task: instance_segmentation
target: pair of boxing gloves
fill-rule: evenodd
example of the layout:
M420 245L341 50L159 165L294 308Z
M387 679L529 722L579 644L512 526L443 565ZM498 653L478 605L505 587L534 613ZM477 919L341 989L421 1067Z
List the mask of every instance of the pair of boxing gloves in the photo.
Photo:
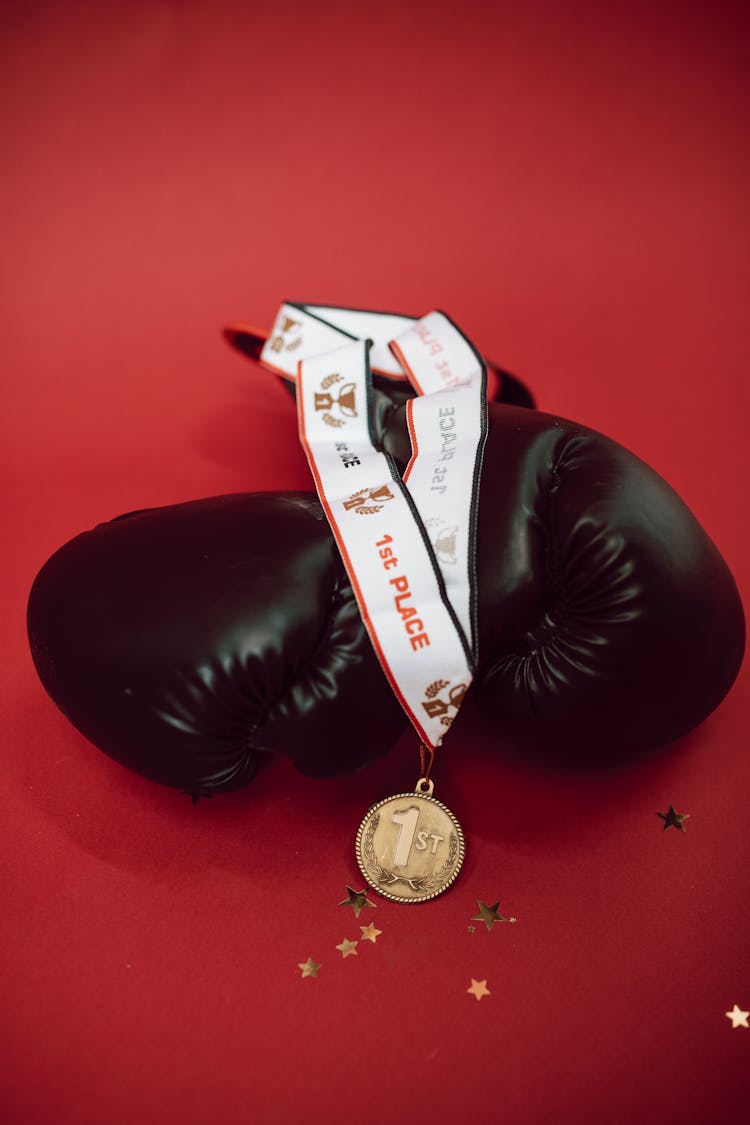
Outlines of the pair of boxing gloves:
M250 780L263 753L284 753L307 775L330 776L353 771L387 752L408 725L375 655L323 510L313 493L242 493L129 513L72 539L45 564L34 582L27 611L30 644L37 671L49 695L77 728L106 754L150 778L201 795L236 789ZM744 619L736 586L721 555L681 499L660 476L622 446L583 426L535 410L524 384L495 367L496 401L491 403L479 505L478 548L479 662L470 696L496 737L557 754L605 758L649 749L672 740L701 722L721 701L737 674L744 649ZM404 404L410 393L402 384L375 379L375 437L403 469L410 455ZM253 333L232 332L231 342L254 357L259 353Z

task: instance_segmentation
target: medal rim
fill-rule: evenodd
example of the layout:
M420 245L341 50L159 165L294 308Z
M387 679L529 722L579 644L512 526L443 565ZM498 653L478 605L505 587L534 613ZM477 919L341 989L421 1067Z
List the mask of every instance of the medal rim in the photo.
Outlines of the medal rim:
M433 796L422 793L416 790L392 794L382 799L371 806L364 815L358 828L355 843L356 859L360 871L369 886L381 896L397 903L417 905L432 900L447 891L459 874L465 858L466 846L462 825L454 813L441 801ZM442 887L428 895L418 898L407 898L398 896L382 889L373 882L361 859L361 846L365 827L373 813L386 804L402 798L416 798L436 804L446 813L457 832L458 840L458 858L452 874Z

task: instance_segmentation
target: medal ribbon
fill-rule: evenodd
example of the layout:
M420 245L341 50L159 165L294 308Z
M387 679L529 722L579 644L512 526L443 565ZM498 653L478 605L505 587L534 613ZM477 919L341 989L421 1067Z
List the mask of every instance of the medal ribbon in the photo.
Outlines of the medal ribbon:
M390 351L389 342L415 323L417 319L403 315L337 307L285 302L277 314L272 330L260 353L260 361L264 366L289 379L296 380L299 360L337 348L348 340L369 339L372 343L370 360L373 370L390 378L402 381L407 377L399 361Z
M473 677L477 646L476 595L476 524L480 471L487 426L485 364L473 346L444 314L435 311L420 319L336 309L350 315L347 328L321 319L306 306L284 305L266 347L270 350L279 334L293 344L295 326L285 322L302 320L297 351L297 401L300 438L307 454L319 496L345 564L368 633L390 685L423 742L434 750L454 719ZM418 396L408 403L407 418L413 453L402 480L391 456L376 447L371 427L372 403L371 360L376 354L381 372L386 364L411 382ZM359 339L351 329L367 331L374 318L400 330L396 339ZM276 350L288 367L288 352Z

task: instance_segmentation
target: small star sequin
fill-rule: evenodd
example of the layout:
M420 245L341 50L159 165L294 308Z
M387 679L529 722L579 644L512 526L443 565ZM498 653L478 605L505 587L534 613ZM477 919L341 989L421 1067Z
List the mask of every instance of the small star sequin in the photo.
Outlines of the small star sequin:
M366 907L375 908L375 904L369 901L367 897L367 887L358 893L347 884L346 889L348 894L348 898L337 905L343 906L352 906L355 917L359 917L362 909Z
M352 955L357 955L357 948L358 942L344 938L340 944L334 947L341 952L343 960Z
M750 1017L750 1012L741 1010L736 1003L732 1010L724 1014L732 1021L732 1029L742 1027L750 1030L750 1024L747 1022Z
M471 977L471 985L466 991L470 994L474 995L478 1001L483 997L491 994L489 989L487 987L487 981L486 979L478 981Z
M476 899L479 909L479 913L471 917L471 921L477 921L484 922L488 931L492 931L495 922L505 922L514 923L518 920L514 917L507 918L499 914L499 901L489 906Z
M677 813L672 805L670 805L667 813L657 812L657 815L664 820L663 831L670 827L675 828L684 833L686 830L683 821L688 818L690 814L681 814Z
M361 940L365 940L374 943L377 941L377 937L383 932L375 927L374 923L370 923L368 926L360 926L361 933L362 937Z
M315 962L310 956L306 961L298 964L299 969L300 967L302 979L308 977L317 978L318 972L322 964Z

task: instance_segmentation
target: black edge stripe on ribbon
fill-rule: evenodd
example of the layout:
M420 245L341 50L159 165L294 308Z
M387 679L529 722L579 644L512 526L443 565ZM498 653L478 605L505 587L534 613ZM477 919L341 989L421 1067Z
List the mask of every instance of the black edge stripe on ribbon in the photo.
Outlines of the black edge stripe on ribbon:
M464 340L474 355L479 365L481 374L480 417L480 437L477 447L473 474L469 524L468 574L470 593L471 646L473 666L477 667L479 630L478 613L478 569L477 546L480 483L485 449L488 433L487 363L472 341L449 315L441 310L436 310L448 321Z

